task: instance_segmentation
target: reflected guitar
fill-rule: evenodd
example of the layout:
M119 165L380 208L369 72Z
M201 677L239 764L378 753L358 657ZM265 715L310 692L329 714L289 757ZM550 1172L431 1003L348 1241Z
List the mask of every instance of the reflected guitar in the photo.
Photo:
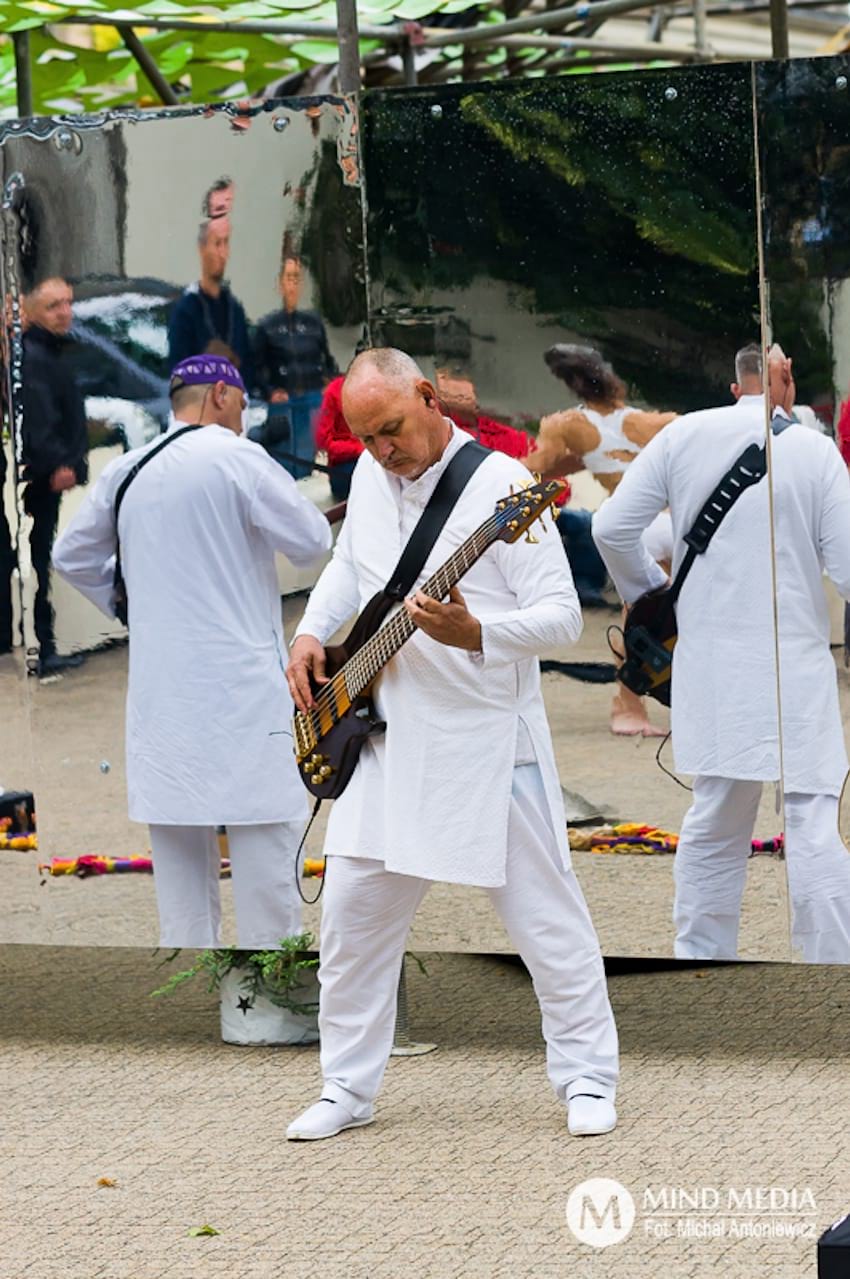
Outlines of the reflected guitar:
M672 656L678 637L675 597L668 587L641 597L628 609L623 629L623 637L626 659L617 671L617 679L637 695L651 697L666 706L670 706L671 688Z
M314 709L296 713L293 723L294 745L299 774L308 791L318 799L335 799L343 792L355 769L359 753L367 737L386 728L376 715L369 691L379 673L418 628L403 607L384 622L385 614L398 602L381 591L367 604L344 643L327 649L328 682L314 689ZM527 540L537 542L529 530L563 491L558 481L533 484L498 501L492 514L420 588L424 594L441 601L495 541L515 542L526 533Z

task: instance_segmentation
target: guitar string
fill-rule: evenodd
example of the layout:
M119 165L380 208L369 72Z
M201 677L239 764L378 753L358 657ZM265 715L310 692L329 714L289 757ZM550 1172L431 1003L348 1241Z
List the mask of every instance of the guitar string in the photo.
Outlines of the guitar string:
M317 706L309 715L309 723L316 741L323 736L320 719L321 710L326 710L336 723L330 703L343 689L351 701L366 687L417 628L405 610L399 610L344 666L317 697ZM506 506L504 510L493 515L483 524L457 549L446 563L419 590L440 600L492 543L495 539L492 534L510 523L505 517L513 513L511 507ZM536 518L543 514L551 503L547 503L536 512ZM467 551L475 552L471 561L466 560Z
M329 687L335 697L343 689L351 701L368 685L378 672L417 628L403 608L397 612L343 667L331 680ZM451 578L461 566L460 551L474 543L475 559L479 559L494 539L491 535L507 522L504 517L510 511L506 510L489 518L420 589L427 593L439 592L438 599L444 596L452 584ZM316 708L306 717L316 741L323 736L320 719L321 711L327 711L334 720L330 704L330 696L323 689L316 698Z
M320 716L324 709L336 720L329 702L344 690L351 701L363 690L417 628L408 614L402 608L375 635L371 637L331 680L327 690L320 692L316 699L316 708L309 713L309 720L315 739L320 739L322 735ZM504 510L493 515L486 521L457 549L446 563L419 590L440 600L492 543L496 539L491 535L510 523L505 517L513 513L507 505ZM542 515L550 503L546 503L535 515ZM473 560L467 561L466 555L469 550L474 552ZM461 573L451 580L459 568ZM374 658L378 658L378 666L374 666ZM350 687L347 673L352 676Z
M399 610L343 667L317 697L317 707L302 719L308 719L315 743L323 736L320 717L323 710L328 712L334 724L340 718L331 705L332 699L336 706L338 694L343 690L351 702L368 685L417 628L404 610ZM510 516L519 505L515 503L497 512L481 525L453 554L440 570L419 589L437 599L443 598L494 541L493 533L508 525ZM551 504L551 497L535 514L535 519L540 517ZM466 560L469 551L474 553L471 560ZM523 530L516 530L518 538Z
M334 678L331 685L337 688L342 684L350 697L355 698L417 628L406 612L400 609L353 657ZM442 598L454 583L450 579L460 580L456 573L459 568L467 569L469 565L465 560L465 551L475 550L475 559L479 558L492 542L490 525L500 523L499 517L494 516L478 529L420 589L434 598ZM317 700L324 704L329 700L322 692ZM351 689L345 672L352 676ZM375 667L375 658L379 664Z

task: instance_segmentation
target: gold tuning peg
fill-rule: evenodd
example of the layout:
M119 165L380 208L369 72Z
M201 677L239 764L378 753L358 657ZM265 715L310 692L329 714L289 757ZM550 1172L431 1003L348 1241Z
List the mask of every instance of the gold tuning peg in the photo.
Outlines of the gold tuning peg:
M539 539L533 535L529 528L526 533L525 541L529 544L539 544Z

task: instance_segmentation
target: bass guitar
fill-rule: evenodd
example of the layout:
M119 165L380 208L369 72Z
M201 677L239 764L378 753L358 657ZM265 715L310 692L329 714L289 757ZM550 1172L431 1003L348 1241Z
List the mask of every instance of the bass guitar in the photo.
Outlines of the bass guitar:
M307 712L296 712L293 723L294 746L299 773L308 791L318 799L335 799L342 793L353 774L361 748L368 736L384 731L386 725L377 718L369 692L380 671L418 628L403 607L380 625L394 600L379 592L366 606L343 644L326 649L329 682L314 689L315 707ZM529 530L561 493L563 486L555 480L531 485L498 501L492 515L454 551L450 559L419 589L432 598L441 601L495 541L515 542L525 533L528 541L537 542Z

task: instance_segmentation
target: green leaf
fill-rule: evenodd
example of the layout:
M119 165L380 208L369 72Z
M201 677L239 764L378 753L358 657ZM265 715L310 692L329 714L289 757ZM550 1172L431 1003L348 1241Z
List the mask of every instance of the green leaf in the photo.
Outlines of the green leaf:
M397 17L404 20L417 20L434 12L434 5L433 0L403 0L394 7L394 12Z
M190 1228L187 1233L190 1237L217 1236L222 1232L208 1224L202 1226Z

